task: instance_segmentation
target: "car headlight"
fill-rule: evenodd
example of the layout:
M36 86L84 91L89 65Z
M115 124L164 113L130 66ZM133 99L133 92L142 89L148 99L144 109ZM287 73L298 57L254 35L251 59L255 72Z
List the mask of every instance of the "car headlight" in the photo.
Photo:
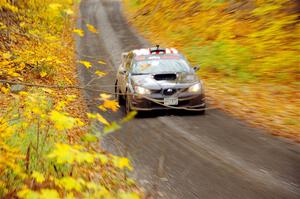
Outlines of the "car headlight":
M135 86L135 92L138 94L143 95L147 94L151 94L151 91L150 90L139 86Z
M202 89L201 83L198 83L194 85L190 87L189 87L188 91L192 93L197 93L201 92L201 87Z

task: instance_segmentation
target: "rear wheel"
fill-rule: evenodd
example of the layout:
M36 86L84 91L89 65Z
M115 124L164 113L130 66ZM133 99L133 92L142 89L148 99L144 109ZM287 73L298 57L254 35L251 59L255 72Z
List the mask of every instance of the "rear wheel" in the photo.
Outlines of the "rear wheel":
M116 80L115 87L115 99L118 101L119 105L124 105L124 100L119 88L118 82Z

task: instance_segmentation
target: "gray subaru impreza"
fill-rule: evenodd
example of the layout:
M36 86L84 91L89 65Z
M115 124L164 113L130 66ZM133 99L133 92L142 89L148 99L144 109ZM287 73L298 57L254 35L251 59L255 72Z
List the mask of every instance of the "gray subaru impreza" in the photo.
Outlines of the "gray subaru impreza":
M155 110L175 109L196 111L204 115L206 104L203 83L195 72L200 69L197 67L192 67L182 54L173 48L161 48L157 46L153 48L138 49L122 54L122 62L118 70L115 85L115 89L116 97L120 105L125 105L126 112L134 111L141 112Z

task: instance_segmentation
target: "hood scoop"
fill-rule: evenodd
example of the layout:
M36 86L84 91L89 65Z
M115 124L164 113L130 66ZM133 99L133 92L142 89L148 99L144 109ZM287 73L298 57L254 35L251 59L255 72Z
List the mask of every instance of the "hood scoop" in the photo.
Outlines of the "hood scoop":
M168 74L157 74L153 76L154 79L158 81L167 80L176 80L177 76L176 74L172 73Z

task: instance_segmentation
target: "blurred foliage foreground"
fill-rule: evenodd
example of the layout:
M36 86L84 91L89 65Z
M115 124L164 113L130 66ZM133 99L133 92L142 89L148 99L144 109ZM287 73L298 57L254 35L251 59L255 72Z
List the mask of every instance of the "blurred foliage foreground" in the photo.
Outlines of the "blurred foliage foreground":
M83 30L74 29L75 20L74 11L77 7L77 3L70 0L22 0L16 1L0 0L0 122L0 198L56 199L57 198L122 198L135 199L139 198L138 190L127 174L132 168L129 159L108 154L99 147L99 140L103 134L119 128L121 124L131 119L135 115L132 113L119 122L109 122L98 113L88 113L79 91L69 87L78 85L76 77L76 66L74 50L73 32L80 36L84 36ZM117 103L109 95L101 93L99 97L100 103L99 108L104 111L116 111L118 107ZM86 25L91 34L96 34L97 30L90 24ZM101 133L95 126L100 122L104 127ZM78 61L88 68L92 67L90 63L83 61ZM96 71L98 76L106 75L100 71ZM18 82L17 85L8 82ZM41 84L50 86L40 87ZM28 83L32 84L29 88Z
M274 134L281 135L300 141L300 112L299 92L300 88L300 44L299 1L295 0L185 0L124 0L129 20L148 38L155 44L177 47L186 55L193 64L199 64L203 67L200 74L206 81L208 96L213 98L213 103L237 116L244 118L253 124L269 128Z

